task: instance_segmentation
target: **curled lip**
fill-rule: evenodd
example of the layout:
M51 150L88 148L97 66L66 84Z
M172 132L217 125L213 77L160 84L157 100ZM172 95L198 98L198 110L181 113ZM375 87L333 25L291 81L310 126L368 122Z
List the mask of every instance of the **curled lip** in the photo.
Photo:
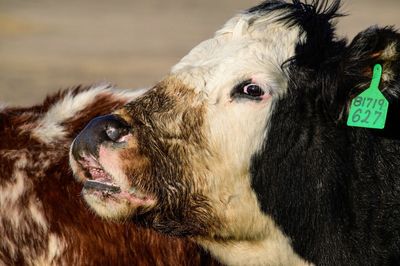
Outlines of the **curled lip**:
M121 188L119 186L111 185L101 182L94 180L87 180L86 182L85 180L84 187L86 189L93 189L101 191L106 191L112 193L119 193L121 192Z
M125 200L136 205L152 206L155 202L154 197L143 192L135 187L125 187L118 183L111 173L106 172L99 162L92 156L83 156L78 162L79 165L85 177L83 179L84 186L82 192L85 196L89 194L92 196L100 197L103 201L109 199L118 201L121 200Z

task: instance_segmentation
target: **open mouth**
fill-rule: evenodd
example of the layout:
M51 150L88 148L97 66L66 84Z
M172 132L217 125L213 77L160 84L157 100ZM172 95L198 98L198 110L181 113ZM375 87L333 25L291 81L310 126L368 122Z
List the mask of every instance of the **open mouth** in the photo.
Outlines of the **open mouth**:
M112 176L104 171L102 168L94 167L89 167L87 170L89 178L85 180L84 185L84 192L90 192L95 193L96 191L102 194L103 197L110 196L114 194L119 194L122 192L121 187L114 182Z
M148 207L152 206L155 202L154 198L134 187L123 184L120 182L109 173L105 171L103 167L98 163L96 159L91 156L78 161L83 168L85 175L83 190L82 191L83 195L88 196L95 197L105 203L115 202L120 203L124 202L135 206Z
M84 184L84 189L89 190L91 189L99 191L104 191L104 192L112 194L113 193L120 193L121 191L120 187L111 184L107 184L99 181L93 180L87 180Z

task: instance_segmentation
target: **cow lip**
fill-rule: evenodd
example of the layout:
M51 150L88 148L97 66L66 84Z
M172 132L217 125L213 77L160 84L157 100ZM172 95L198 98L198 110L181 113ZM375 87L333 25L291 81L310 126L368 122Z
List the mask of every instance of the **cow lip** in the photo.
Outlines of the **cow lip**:
M107 180L86 179L84 183L83 188L83 193L88 194L101 195L102 198L108 198L112 196L112 195L116 196L120 196L131 200L140 201L153 201L152 197L147 195L134 187L130 187L129 190L122 189L121 187L116 184L112 182L111 183Z
M99 191L103 191L111 193L119 193L121 192L121 188L118 186L111 184L105 183L107 182L103 182L96 180L92 180L88 179L90 180L86 180L84 184L84 189L89 190L89 189L93 189Z
M125 188L119 185L110 173L106 172L100 164L94 157L90 156L91 157L85 157L84 160L78 161L85 173L85 178L83 183L83 187L82 194L92 194L93 196L97 196L103 199L118 199L124 198L131 202L140 203L147 205L154 202L154 197L151 196L137 188L132 186L128 188Z
M98 191L110 194L121 193L121 188L115 181L111 174L107 173L95 159L93 157L80 161L80 163L84 170L86 178L85 177L83 189L86 191Z

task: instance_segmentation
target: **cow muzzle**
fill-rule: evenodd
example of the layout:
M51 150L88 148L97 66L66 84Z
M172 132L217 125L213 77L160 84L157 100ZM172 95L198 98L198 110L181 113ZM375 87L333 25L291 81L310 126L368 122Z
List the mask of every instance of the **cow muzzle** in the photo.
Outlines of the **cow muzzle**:
M107 115L95 118L81 131L72 144L70 151L70 163L76 179L84 183L82 194L89 205L99 214L104 217L113 218L125 217L131 214L146 211L155 205L155 199L148 193L146 193L134 186L131 181L125 173L121 157L121 152L127 147L129 142L133 137L131 133L131 127L121 117L114 115Z

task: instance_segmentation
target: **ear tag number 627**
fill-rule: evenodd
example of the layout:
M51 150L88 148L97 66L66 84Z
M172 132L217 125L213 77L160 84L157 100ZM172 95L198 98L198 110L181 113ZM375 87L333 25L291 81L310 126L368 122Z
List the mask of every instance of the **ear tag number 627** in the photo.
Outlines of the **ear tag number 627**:
M348 118L347 123L348 126L368 128L383 129L385 126L389 103L379 89L379 84L381 79L382 73L382 66L378 63L374 68L372 80L370 87L357 96L352 101Z

